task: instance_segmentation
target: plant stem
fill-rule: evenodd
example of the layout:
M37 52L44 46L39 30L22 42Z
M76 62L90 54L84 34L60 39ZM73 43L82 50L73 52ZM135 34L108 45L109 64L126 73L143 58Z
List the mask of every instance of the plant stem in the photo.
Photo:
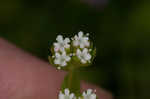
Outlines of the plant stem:
M69 71L68 82L68 86L71 90L73 76L73 70L71 70Z

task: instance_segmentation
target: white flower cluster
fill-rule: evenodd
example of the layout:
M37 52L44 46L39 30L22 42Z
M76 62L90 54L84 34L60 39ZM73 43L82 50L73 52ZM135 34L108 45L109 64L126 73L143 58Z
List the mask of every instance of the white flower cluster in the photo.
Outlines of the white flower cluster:
M89 53L87 48L84 48L82 52L80 49L77 49L76 56L77 54L77 56L83 64L87 63L88 60L90 63L91 55Z
M62 35L58 35L56 39L57 41L58 42L54 43L54 51L56 52L60 51L63 52L65 51L65 48L69 48L70 46L71 45L67 43L70 43L70 39L68 38L63 39L63 36Z
M70 93L69 89L65 89L64 92L64 94L61 90L58 97L58 99L96 99L96 95L93 91L92 89L88 89L87 91L83 92L82 96L80 97L76 97L74 93Z
M63 36L62 35L58 35L56 39L57 42L54 43L53 46L54 44L54 49L55 55L53 56L54 60L54 64L59 66L60 67L58 68L67 66L67 63L71 61L71 57L74 56L75 56L79 59L82 64L90 63L90 61L92 57L90 53L89 53L91 49L88 47L90 47L90 43L88 35L89 34L85 35L82 33L84 32L79 32L77 36L76 34L71 40L68 38L63 38ZM71 49L72 49L74 48L77 50L74 52L66 52Z
M74 36L73 41L73 45L76 46L80 46L80 48L83 48L91 46L90 45L89 38L86 36L84 36L83 32L79 32L77 37L77 35Z
M60 99L76 99L75 95L73 94L75 93L70 93L69 89L65 89L63 94L61 90L58 97Z
M85 93L84 91L81 98L78 99L96 99L96 94L92 92L94 91L92 89L88 89Z
M55 54L55 58L54 63L59 65L62 66L66 66L68 61L70 61L71 58L70 57L66 55L66 52L62 52L62 54L56 52Z

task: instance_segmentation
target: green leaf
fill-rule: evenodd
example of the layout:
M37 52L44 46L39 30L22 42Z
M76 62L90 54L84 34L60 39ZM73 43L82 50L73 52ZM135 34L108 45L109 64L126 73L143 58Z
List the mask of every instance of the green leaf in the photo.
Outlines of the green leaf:
M76 94L76 96L77 96L81 95L80 90L80 82L79 77L77 71L73 70L69 72L64 79L64 81L62 85L62 90L63 90L67 88L71 91L69 92Z

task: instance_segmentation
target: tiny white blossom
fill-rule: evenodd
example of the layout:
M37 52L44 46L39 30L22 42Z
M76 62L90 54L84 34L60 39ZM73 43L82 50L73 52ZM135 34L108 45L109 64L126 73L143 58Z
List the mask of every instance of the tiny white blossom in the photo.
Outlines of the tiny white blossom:
M65 48L69 48L71 46L67 43L70 43L70 39L68 38L63 39L63 36L62 35L58 35L56 39L58 41L54 43L54 50L55 52L60 51L65 51Z
M66 55L66 52L62 52L62 54L56 52L55 55L54 64L55 64L59 65L63 67L67 65L67 61L68 62L72 59L70 57Z
M73 45L74 46L80 46L80 48L89 47L90 46L89 37L85 36L84 35L82 31L78 33L78 37L77 35L74 36Z
M92 51L92 49L89 49L89 51Z
M59 99L76 99L75 95L72 93L70 93L69 89L65 89L63 94L60 90L59 97L58 95Z
M88 62L86 61L90 61L91 57L90 53L88 53L88 49L86 48L84 48L82 52L80 49L77 49L76 54L79 59L80 59L81 63L85 64L86 63Z
M58 70L62 69L60 68L62 67L57 67Z
M92 89L88 89L85 93L84 91L82 95L83 98L78 98L81 99L96 99L96 94L92 92L94 91Z
M85 34L88 36L89 36L89 33Z

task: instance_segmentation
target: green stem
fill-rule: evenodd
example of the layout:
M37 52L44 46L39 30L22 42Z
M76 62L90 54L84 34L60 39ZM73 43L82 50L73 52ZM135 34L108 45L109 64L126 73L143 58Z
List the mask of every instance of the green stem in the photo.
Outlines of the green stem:
M68 82L68 86L71 90L73 76L73 70L71 70L69 71Z
M68 74L66 76L62 85L62 89L69 88L69 89L71 92L76 94L77 95L81 94L80 93L80 82L77 71L74 69L70 67Z

